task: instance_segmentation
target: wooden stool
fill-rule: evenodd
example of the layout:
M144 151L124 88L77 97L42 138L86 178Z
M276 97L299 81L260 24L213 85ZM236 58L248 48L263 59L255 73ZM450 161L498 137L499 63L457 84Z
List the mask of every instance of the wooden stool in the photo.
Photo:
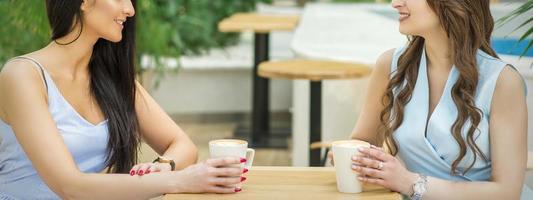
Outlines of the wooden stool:
M333 79L354 79L364 77L370 74L371 70L370 66L362 64L315 60L288 60L286 61L274 61L261 63L259 67L259 76L271 78L296 79L305 79L310 80L310 144L321 141L321 96L322 80ZM310 149L310 166L320 166L320 149Z
M281 143L277 143L271 140L270 130L269 99L269 80L262 78L257 75L257 71L259 63L269 60L269 33L272 31L289 31L294 29L297 25L299 20L299 16L276 15L272 15L252 13L237 13L221 21L218 25L219 32L238 32L251 31L255 33L254 38L254 62L252 74L253 78L253 85L252 116L251 133L248 133L251 138L250 145L253 147L271 147L284 148L287 146L286 142Z

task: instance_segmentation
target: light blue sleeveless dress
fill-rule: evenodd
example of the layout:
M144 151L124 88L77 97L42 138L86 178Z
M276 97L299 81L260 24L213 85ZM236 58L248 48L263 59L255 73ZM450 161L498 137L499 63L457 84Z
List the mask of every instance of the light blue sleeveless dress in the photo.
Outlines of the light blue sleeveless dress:
M429 92L426 55L424 50L421 58L417 80L410 102L405 106L403 124L392 134L399 145L398 157L405 163L407 169L411 171L442 179L454 181L490 181L492 170L490 156L489 123L491 103L497 80L500 73L507 64L500 60L489 55L478 49L477 58L479 78L475 100L476 107L480 108L483 113L478 132L474 134L475 141L479 148L490 159L486 161L478 157L472 168L463 175L463 173L471 163L474 155L472 151L468 151L457 169L459 175L450 175L451 165L459 153L459 147L450 130L457 116L457 109L451 95L451 90L458 78L459 73L455 67L451 69L441 98L428 121L429 103ZM395 49L391 65L391 75L397 70L398 59L406 47ZM533 199L533 193L528 187L524 185L521 199ZM425 137L426 122L427 120L427 134ZM462 135L466 136L466 130Z
M108 133L107 120L95 125L87 121L77 113L75 109L65 100L54 83L51 77L39 63L33 59L28 57L18 57L14 59L25 59L34 63L43 74L48 94L49 110L62 138L67 146L75 161L79 169L85 173L98 173L105 169L106 152L108 141ZM0 200L29 199L59 199L59 197L44 183L21 147L16 138L12 128L0 119ZM54 159L48 162L55 163ZM57 167L62 167L59 163Z

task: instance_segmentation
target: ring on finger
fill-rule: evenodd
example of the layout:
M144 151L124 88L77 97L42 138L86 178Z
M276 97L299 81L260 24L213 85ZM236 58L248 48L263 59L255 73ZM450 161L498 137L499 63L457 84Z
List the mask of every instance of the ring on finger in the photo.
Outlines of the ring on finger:
M384 166L384 164L381 160L378 164L378 167L375 169L381 170Z

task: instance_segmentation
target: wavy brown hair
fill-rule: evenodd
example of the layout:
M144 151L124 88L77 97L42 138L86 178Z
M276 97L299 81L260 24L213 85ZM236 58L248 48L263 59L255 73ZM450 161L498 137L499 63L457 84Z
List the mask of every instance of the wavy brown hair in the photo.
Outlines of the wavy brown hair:
M427 0L428 5L436 14L448 38L452 61L459 73L458 79L451 91L453 100L458 110L458 115L450 130L459 147L459 155L453 163L450 174L456 174L456 169L465 156L469 149L473 151L474 157L472 162L464 172L465 173L473 166L478 156L487 161L487 158L476 144L474 140L474 134L482 118L482 112L475 104L475 96L479 78L476 57L478 48L492 56L498 57L490 45L490 37L494 24L489 8L489 0L452 1L448 0ZM379 130L380 141L384 142L394 156L398 153L399 147L393 137L393 132L402 124L405 105L410 101L417 79L419 65L424 46L424 38L417 36L409 36L409 42L405 50L398 60L397 70L393 72L382 100L384 107L380 115L381 125ZM467 122L471 123L467 130L466 139L462 135L462 131Z

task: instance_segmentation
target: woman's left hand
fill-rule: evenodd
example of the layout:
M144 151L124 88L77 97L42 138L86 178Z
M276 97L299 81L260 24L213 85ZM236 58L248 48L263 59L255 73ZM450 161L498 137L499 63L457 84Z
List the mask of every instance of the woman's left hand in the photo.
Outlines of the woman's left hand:
M358 179L363 182L380 185L391 190L410 196L412 192L412 185L416 180L416 174L413 173L407 170L397 158L385 152L380 148L372 145L371 148L365 147L359 148L360 155L352 156L352 169L360 174Z
M171 171L171 168L169 164L165 163L159 163L155 162L157 163L140 163L132 167L132 168L130 171L130 175L132 176L136 175L143 176L143 175L155 172L170 171Z

